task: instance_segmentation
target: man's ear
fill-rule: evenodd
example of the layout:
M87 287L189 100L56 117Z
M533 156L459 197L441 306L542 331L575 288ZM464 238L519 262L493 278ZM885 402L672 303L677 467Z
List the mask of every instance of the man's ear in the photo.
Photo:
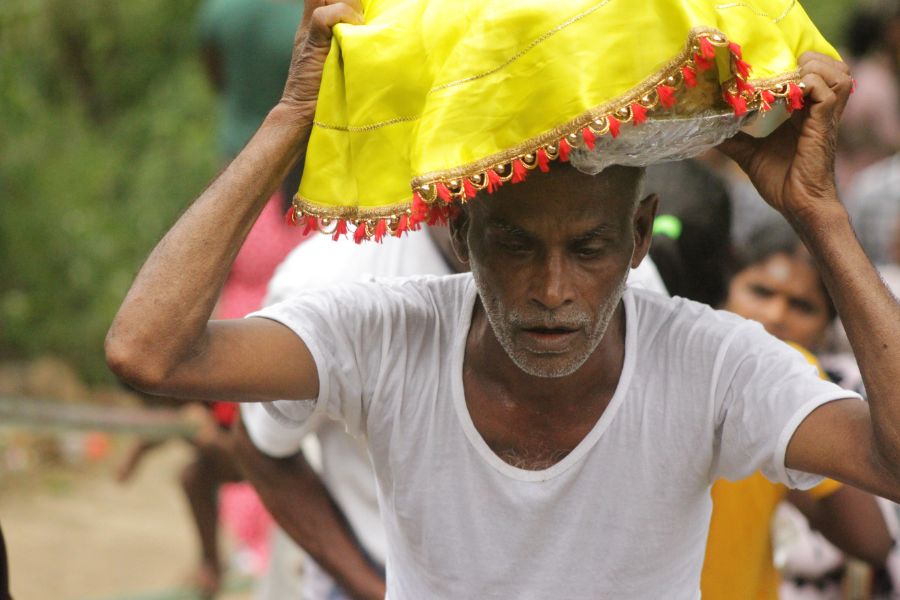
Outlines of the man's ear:
M656 194L650 194L639 202L633 218L633 227L635 246L631 264L631 268L637 268L649 251L652 236L654 220L658 209L659 199Z
M469 209L463 206L449 222L450 238L450 243L453 251L459 261L464 265L468 265L469 259L468 235L470 220Z

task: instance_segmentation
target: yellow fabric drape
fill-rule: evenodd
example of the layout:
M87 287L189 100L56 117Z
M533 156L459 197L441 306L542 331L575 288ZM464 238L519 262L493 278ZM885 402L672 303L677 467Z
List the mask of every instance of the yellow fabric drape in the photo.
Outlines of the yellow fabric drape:
M795 0L746 0L741 2L686 0L569 0L565 2L489 0L420 1L414 0L364 0L366 25L338 25L327 62L298 198L298 214L351 219L387 217L408 208L413 185L485 166L485 161L524 149L533 150L563 125L596 112L598 107L615 108L651 77L689 57L691 32L716 32L741 45L744 60L752 66L751 83L782 80L796 70L798 56L808 49L837 56ZM719 52L714 63L720 82L734 76L726 53Z

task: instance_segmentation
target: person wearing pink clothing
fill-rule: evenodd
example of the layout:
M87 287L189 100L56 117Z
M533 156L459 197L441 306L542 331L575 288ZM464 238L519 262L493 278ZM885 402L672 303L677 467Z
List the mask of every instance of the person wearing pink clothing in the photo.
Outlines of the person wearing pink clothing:
M250 484L246 482L238 470L223 438L237 416L237 404L222 401L210 403L211 415L216 425L195 440L196 451L193 459L181 473L181 482L188 499L200 540L201 560L196 582L203 593L213 594L219 589L222 570L218 549L217 525L219 520L248 552L250 571L259 574L265 571L268 560L269 538L273 522ZM218 318L240 318L260 307L270 278L285 256L303 240L302 230L285 224L282 217L286 203L280 190L271 198L243 244L222 290L217 309Z

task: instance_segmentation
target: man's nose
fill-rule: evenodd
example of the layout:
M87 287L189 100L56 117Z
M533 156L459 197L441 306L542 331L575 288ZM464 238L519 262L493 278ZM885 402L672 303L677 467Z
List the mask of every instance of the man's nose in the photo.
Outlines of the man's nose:
M564 256L560 253L549 253L542 261L535 278L532 288L532 300L545 309L554 310L573 301L573 291L574 287L573 274L569 268Z

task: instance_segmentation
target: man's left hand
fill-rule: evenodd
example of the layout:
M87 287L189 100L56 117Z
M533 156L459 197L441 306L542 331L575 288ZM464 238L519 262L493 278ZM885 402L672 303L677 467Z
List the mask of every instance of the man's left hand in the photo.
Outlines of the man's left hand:
M747 174L763 198L790 221L804 221L806 217L831 206L840 206L835 189L834 162L836 144L837 124L852 90L853 82L846 64L822 54L807 52L798 61L806 105L768 137L760 139L741 133L720 145L719 149L738 163Z

